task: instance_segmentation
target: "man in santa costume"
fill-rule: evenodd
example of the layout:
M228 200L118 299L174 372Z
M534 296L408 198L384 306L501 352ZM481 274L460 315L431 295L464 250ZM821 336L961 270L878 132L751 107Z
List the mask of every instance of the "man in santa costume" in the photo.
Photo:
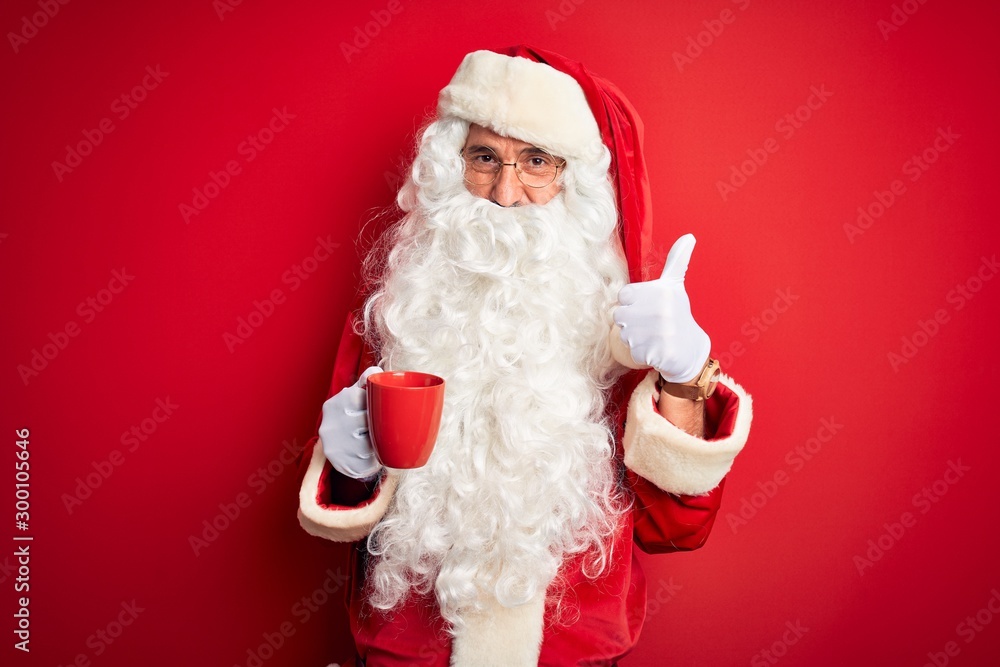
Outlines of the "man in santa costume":
M710 359L710 339L693 318L683 281L695 242L690 233L676 241L663 267L650 263L651 215L639 117L618 89L577 63L537 48L471 52L440 95L437 118L424 129L410 173L396 200L403 216L365 262L373 287L346 325L318 435L305 451L298 519L309 533L336 541L355 542L349 597L357 664L449 666L612 665L635 646L645 615L646 585L633 548L655 553L696 549L704 543L718 512L725 475L747 439L751 420L751 398ZM440 432L428 464L413 470L385 470L374 455L366 430L364 379L381 369L426 371L446 378L447 388Z

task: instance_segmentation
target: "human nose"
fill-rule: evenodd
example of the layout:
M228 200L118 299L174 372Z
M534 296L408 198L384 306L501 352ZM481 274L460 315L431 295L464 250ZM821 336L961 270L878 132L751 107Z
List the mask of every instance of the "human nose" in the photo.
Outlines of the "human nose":
M503 207L517 206L523 204L524 194L523 186L518 176L516 163L501 163L500 172L495 179L491 192L491 201ZM504 167L511 167L509 173Z

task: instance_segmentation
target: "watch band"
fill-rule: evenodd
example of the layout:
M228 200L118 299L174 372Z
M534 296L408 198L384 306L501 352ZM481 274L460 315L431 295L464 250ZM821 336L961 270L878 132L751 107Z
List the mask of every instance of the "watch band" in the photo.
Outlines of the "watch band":
M673 383L664 381L661 375L657 383L657 390L676 397L696 401L704 401L713 394L718 382L718 376L721 372L719 361L710 357L705 364L697 378L691 383Z

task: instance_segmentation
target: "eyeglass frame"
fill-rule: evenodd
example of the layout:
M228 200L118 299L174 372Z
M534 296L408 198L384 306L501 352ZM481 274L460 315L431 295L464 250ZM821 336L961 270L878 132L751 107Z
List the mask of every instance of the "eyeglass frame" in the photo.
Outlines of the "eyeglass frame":
M519 167L519 162L504 163L494 149L487 146L480 147L491 153L498 161L499 165L490 181L481 184L470 180L465 173L462 178L471 185L480 186L493 185L505 166L510 166L514 167L518 181L527 188L538 189L547 187L556 181L559 175L559 170L566 166L567 160L537 147L526 147L519 152L518 161L525 152L540 153L550 157L557 162L555 171L551 181L542 185L532 185L524 182L522 175L523 171ZM466 173L471 167L465 147L459 153L466 165Z

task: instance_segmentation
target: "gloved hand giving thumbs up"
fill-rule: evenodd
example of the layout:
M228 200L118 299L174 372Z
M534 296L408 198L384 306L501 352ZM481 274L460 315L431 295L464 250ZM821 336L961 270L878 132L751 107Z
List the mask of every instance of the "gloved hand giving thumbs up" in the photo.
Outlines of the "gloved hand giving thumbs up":
M669 252L660 279L627 285L619 291L619 305L613 312L614 321L621 329L620 334L636 364L657 369L666 381L674 383L688 382L698 376L708 358L711 346L710 338L693 318L684 283L685 274L696 242L695 237L690 233L678 238Z

